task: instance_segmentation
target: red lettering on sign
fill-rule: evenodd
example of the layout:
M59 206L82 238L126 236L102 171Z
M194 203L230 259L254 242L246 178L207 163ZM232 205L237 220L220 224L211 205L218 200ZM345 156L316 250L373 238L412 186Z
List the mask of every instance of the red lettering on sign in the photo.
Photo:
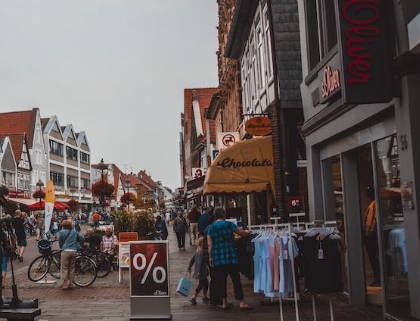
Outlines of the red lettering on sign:
M321 96L322 98L326 98L332 94L334 92L341 87L339 70L332 70L329 66L324 69L324 74L323 79L321 83Z
M351 76L346 80L350 85L358 83L368 83L372 75L373 56L371 52L371 47L377 40L381 32L380 28L374 24L378 22L381 13L378 0L347 0L343 6L341 12L343 17L350 25L345 31L345 52L350 59L346 67L346 69Z

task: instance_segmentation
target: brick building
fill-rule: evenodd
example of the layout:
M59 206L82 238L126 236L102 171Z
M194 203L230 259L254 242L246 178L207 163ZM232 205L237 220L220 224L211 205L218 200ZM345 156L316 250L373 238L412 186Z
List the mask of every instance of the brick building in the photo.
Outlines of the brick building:
M184 111L181 116L182 122L182 131L180 141L181 182L186 189L187 195L189 199L200 198L202 185L204 177L198 177L194 178L193 168L197 168L206 169L209 164L208 156L212 147L216 142L216 133L214 120L206 120L205 115L206 108L208 109L213 96L218 90L217 88L193 88L189 89L184 89Z
M238 60L226 57L225 53L225 49L228 38L228 34L231 27L235 5L237 0L218 0L218 14L219 18L218 25L218 39L219 47L217 53L219 90L213 97L207 113L207 118L215 120L216 133L225 132L240 132L244 134L242 127L243 113L242 109L240 83L240 77Z

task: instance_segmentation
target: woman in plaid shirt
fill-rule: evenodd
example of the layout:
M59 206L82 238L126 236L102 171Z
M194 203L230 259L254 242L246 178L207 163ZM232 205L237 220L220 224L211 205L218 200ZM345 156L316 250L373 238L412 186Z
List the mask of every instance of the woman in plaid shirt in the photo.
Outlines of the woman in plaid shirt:
M242 236L247 236L250 232L240 229L233 223L225 220L225 210L222 208L217 208L214 213L215 221L208 228L207 236L210 264L214 269L214 275L217 286L217 298L222 300L222 305L218 307L223 309L227 309L231 306L227 302L227 276L229 275L232 281L236 299L240 301L239 307L243 310L250 309L249 305L244 302L244 298L243 291L240 279L237 250L234 245L234 233L238 234Z

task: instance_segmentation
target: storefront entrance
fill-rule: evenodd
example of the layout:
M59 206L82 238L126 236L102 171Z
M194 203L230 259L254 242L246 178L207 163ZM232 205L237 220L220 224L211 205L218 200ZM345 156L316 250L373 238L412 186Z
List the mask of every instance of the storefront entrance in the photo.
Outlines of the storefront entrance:
M345 243L343 258L345 289L349 296L350 302L356 304L374 304L383 306L384 315L392 320L405 320L410 315L410 308L408 284L408 269L403 210L401 203L399 159L396 135L392 135L384 138L374 140L349 150L345 144L334 144L334 148L329 147L326 153L321 153L325 220L335 220L342 235ZM335 149L336 155L331 155Z

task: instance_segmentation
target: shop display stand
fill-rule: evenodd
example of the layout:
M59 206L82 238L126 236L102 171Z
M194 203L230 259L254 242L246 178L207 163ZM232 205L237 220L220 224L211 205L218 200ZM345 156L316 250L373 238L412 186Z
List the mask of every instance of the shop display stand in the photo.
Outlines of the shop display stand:
M335 321L334 311L331 297L329 297L329 307L330 321ZM317 321L316 306L315 295L312 295L312 301L313 319L315 321Z

